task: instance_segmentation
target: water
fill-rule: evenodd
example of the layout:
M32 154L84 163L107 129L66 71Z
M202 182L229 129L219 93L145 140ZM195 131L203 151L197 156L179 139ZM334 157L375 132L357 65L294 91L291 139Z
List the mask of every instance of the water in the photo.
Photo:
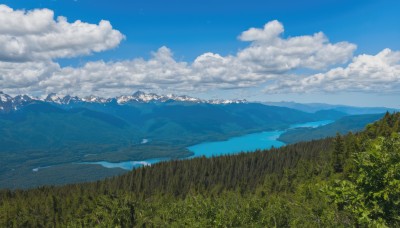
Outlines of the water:
M291 125L289 129L300 128L316 128L322 126L327 125L334 122L333 120L325 120L321 121L309 122L297 124Z
M111 162L104 161L94 162L82 162L78 164L83 164L100 165L106 168L119 168L127 170L131 170L142 166L149 166L152 164L160 162L168 159L147 159L149 160L139 161L127 161L115 163Z
M225 141L207 142L201 143L187 148L195 154L189 158L201 157L202 156L208 157L232 154L236 154L242 152L254 151L258 149L269 149L272 147L278 148L286 144L277 140L281 134L290 129L307 127L308 128L315 128L335 122L330 120L326 120L322 121L310 122L291 125L287 130L277 131L267 131L259 133L254 133L232 138ZM142 166L146 166L163 161L170 160L167 158L160 158L156 159L150 159L142 161L127 161L115 163L105 161L93 162L84 162L79 164L93 164L100 165L106 168L119 168L127 170L131 170ZM143 140L142 143L146 143L148 142Z
M285 143L277 140L281 134L287 131L265 131L267 132L256 133L235 137L225 141L207 142L188 147L188 149L194 153L193 157L198 157L203 156L208 157L224 155L231 154L236 154L241 152L254 151L258 149L269 149L273 147L277 148L285 145ZM304 123L291 125L288 129L301 128L314 128L329 124L334 121L328 120L323 121L310 122Z
M268 132L255 133L232 138L228 140L224 141L210 142L206 142L189 147L187 148L195 154L191 157L198 157L203 156L208 157L224 155L229 154L234 154L242 152L254 151L258 149L268 149L272 147L280 147L286 144L277 140L284 131L266 131Z

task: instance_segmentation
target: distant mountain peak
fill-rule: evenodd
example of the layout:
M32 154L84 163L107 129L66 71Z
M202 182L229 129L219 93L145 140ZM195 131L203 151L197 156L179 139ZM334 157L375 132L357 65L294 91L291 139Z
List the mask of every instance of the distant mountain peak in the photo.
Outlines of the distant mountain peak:
M45 99L45 101L50 102L58 103L61 104L62 102L61 103L63 97L58 96L56 93L50 93Z
M145 92L139 90L135 92L131 95L134 97L139 97L146 94Z
M9 112L13 110L17 110L24 106L33 102L44 102L59 105L69 105L79 103L96 103L103 104L117 101L116 102L121 105L132 103L149 103L156 102L154 103L177 102L197 103L220 104L247 103L246 100L222 100L217 99L209 100L205 100L198 98L191 97L186 95L177 95L173 94L163 95L159 95L155 93L146 93L142 91L137 91L131 95L123 95L113 98L105 98L92 95L81 98L76 96L66 95L64 96L53 93L48 94L45 98L39 98L33 97L26 95L19 95L12 97L0 91L0 112Z
M2 91L0 94L0 102L5 102L9 101L12 97L8 95L3 93Z
M195 98L187 96L186 95L180 96L172 94L164 95L159 95L155 93L146 93L142 91L137 91L131 96L124 95L116 98L117 99L117 103L122 104L132 102L148 103L151 102L162 102L173 101L186 102L205 103L209 103L205 100L202 100L198 98Z
M104 98L93 95L88 95L90 96L87 96L81 99L80 100L84 102L93 103L105 103L109 101L109 99Z

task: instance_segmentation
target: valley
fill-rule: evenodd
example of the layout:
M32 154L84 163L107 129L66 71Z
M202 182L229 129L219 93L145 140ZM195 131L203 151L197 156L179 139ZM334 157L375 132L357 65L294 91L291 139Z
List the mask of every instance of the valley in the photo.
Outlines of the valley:
M322 125L331 126L326 136L331 136L339 130L343 133L360 130L366 124L376 119L367 119L363 122L360 122L356 128L345 125L341 126L330 123L337 120L339 124L349 114L332 110L326 110L310 113L284 107L272 106L242 101L206 101L186 96L148 94L141 92L137 92L130 96L123 96L114 99L94 98L62 97L52 94L45 99L31 98L24 96L12 97L4 94L0 106L4 107L0 117L0 164L0 187L15 188L27 188L49 184L61 184L100 179L120 174L132 168L161 160L173 160L204 156L208 157L274 147L283 146L282 139L289 136L293 138L301 137L305 140L316 139L318 135L305 138L299 133L310 129L303 123L310 123L312 127ZM291 127L296 129L282 132ZM106 167L120 167L114 170ZM323 128L319 126L316 131ZM25 97L21 103L21 97ZM326 122L327 117L330 121Z
M184 227L197 228L220 227L333 227L400 227L400 58L400 0L372 1L328 1L250 0L246 1L210 0L197 1L125 0L102 1L66 0L3 0L0 4L0 228L44 227Z
M396 227L400 224L397 218L399 207L393 200L399 200L399 191L398 176L395 171L398 167L400 140L398 133L400 117L399 113L387 114L381 119L369 125L362 131L358 133L293 144L287 146L233 155L227 155L208 158L202 157L158 163L151 166L144 166L114 177L100 181L60 186L47 186L25 190L0 190L0 226L79 226L94 226L98 225L130 227L155 226L178 226L183 225L199 227L217 225L223 227L240 227L244 226L267 227L276 226L327 227L368 226L373 223L382 226ZM362 200L347 200L356 198Z
M214 142L205 142L188 147L186 148L194 154L180 159L192 159L198 157L213 157L227 155L232 155L240 153L253 152L259 150L269 149L273 147L278 148L285 145L284 143L277 140L282 134L291 129L306 128L317 128L333 122L333 121L328 120L326 121L321 121L297 124L290 126L288 129L257 133L234 137L227 140ZM160 162L172 160L171 158L156 158L140 161L130 161L112 162L104 161L75 163L82 165L99 165L105 168L118 168L126 170L130 170L144 166L149 166ZM52 166L45 167L40 167L33 169L34 173L42 169L52 168Z

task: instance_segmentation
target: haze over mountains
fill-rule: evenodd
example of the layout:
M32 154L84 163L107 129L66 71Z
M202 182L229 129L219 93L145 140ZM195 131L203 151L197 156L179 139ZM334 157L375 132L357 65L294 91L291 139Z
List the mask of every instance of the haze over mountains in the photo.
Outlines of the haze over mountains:
M383 107L359 107L344 105L339 105L320 103L305 103L287 102L283 101L281 102L262 102L263 104L275 106L286 107L306 112L310 112L311 113L323 110L335 110L337 111L346 113L350 115L369 114L383 113L387 111L391 112L396 111L398 111L398 109Z

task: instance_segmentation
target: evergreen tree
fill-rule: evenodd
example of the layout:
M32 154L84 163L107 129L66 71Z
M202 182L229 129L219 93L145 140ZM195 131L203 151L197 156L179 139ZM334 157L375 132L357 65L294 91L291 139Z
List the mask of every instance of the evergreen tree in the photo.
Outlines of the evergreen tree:
M370 142L367 150L359 153L355 156L355 161L356 165L355 172L351 175L349 180L336 181L329 193L340 208L352 214L356 220L356 224L365 227L400 227L400 219L399 215L400 209L400 177L399 173L400 151L400 137L395 136L388 138L381 137Z
M0 227L186 227L332 227L400 227L400 139L397 133L400 113L387 115L381 120L369 125L364 132L320 140L304 142L268 150L209 158L202 157L188 160L165 162L137 169L123 175L96 182L76 184L56 187L43 187L27 190L0 190Z
M338 173L343 172L343 158L345 150L344 145L344 143L342 137L339 133L337 133L335 138L334 145L334 162L333 167L335 172Z

